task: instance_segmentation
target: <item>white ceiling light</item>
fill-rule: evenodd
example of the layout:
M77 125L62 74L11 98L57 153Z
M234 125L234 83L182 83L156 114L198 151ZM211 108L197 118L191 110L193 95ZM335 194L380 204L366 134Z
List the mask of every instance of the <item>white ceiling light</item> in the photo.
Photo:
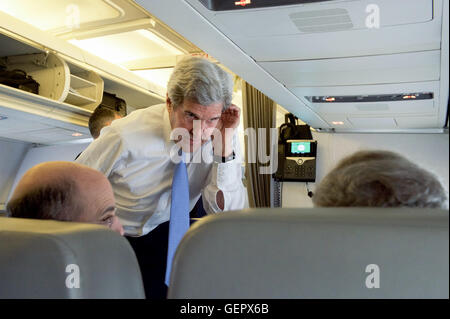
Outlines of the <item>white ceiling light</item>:
M109 19L113 19L119 17L123 14L120 9L109 0L42 0L38 1L34 0L0 0L0 10L42 30L46 31L66 27L75 27L85 23Z
M157 44L162 48L163 48L168 51L171 52L171 55L181 55L186 53L187 52L183 52L167 42L163 40L159 37L153 33L147 30L142 29L140 30L135 31L142 36Z
M140 70L138 70L132 72L143 78L164 88L168 87L167 86L168 81L172 72L173 68L164 68L160 69Z
M126 32L110 35L81 40L69 40L69 42L85 50L110 62L118 64L136 60L149 59L170 55L181 55L184 53L181 51L157 37L154 34L147 30L142 29L137 31Z

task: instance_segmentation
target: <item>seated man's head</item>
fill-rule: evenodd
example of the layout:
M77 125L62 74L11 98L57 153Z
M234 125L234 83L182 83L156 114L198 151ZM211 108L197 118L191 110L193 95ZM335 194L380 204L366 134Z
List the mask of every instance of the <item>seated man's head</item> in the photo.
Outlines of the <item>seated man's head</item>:
M189 136L183 137L183 149L196 150L203 144L210 139L211 134L218 124L223 111L231 105L233 85L231 76L221 68L215 64L210 62L206 59L197 57L186 57L176 65L167 85L167 96L166 103L172 130L179 128L184 129L189 133Z
M103 127L111 125L112 122L117 119L119 119L122 117L120 115L112 110L99 106L93 112L89 119L89 128L91 135L94 139L98 138Z
M360 151L343 159L321 182L317 188L313 197L314 206L328 206L332 207L345 206L411 207L445 208L446 198L444 189L436 177L396 153L385 151Z
M35 166L27 171L17 185L7 205L7 210L10 217L59 220L92 223L104 225L123 235L123 228L115 213L115 202L112 188L107 178L101 173L86 166L70 162L46 162Z

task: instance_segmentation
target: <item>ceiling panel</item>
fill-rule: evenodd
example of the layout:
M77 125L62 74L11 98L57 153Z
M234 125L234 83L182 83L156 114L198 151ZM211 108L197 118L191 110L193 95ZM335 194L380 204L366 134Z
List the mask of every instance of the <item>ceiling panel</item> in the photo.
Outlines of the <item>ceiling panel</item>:
M297 60L367 55L435 49L440 49L440 16L434 17L433 0L361 0L331 1L307 4L223 12L218 13L208 10L196 0L187 0L195 9L247 54L257 61L274 61ZM370 6L377 6L380 19L379 28L368 28L366 22L370 15ZM338 16L348 19L339 24L334 20Z
M51 128L51 126L43 124L37 122L25 121L21 120L21 121L16 120L9 118L0 121L0 134L3 133L7 134L14 133L26 132L30 131L41 130ZM19 124L20 121L20 125Z
M328 3L308 4L282 7L236 11L221 13L214 13L216 22L225 33L231 36L246 37L268 37L289 35L319 31L323 31L325 26L331 31L337 31L339 25L348 25L353 30L366 28L367 6L375 2L372 0L362 0L358 1L332 1ZM411 0L378 0L376 3L382 16L380 27L426 22L433 18L433 0L414 0L414 6L410 6ZM397 10L400 6L404 10ZM193 3L196 0L188 0Z
M435 81L440 79L440 66L441 58L439 49L431 51L386 55L347 58L281 62L261 62L259 64L282 83L288 87L335 86L376 84L382 84L408 82L423 81Z
M21 118L15 118L10 116L0 120L0 137L34 143L45 144L49 144L57 142L71 142L88 138L91 138L84 128L82 133L77 131L53 126L34 121L25 120Z

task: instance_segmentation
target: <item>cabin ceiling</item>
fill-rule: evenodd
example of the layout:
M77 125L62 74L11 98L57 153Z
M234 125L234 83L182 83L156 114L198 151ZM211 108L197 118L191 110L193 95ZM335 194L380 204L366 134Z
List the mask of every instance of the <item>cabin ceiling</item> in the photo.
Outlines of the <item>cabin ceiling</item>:
M183 1L171 0L162 1L136 0L138 4L170 26L177 32L225 65L238 75L314 128L346 132L364 131L369 132L437 132L446 126L448 106L448 1L438 0L336 0L260 8L251 7L256 1L245 1L248 5L238 1L234 10L214 11L203 5L214 1L187 0ZM419 101L425 95L432 98ZM379 24L373 25L377 16Z
M5 110L0 110L0 137L15 140L37 144L73 143L85 143L92 140L88 129L83 127L77 127L66 125L57 126L46 118L40 116L17 112L10 112L6 113Z
M437 132L446 126L448 115L448 0L337 0L264 8L241 8L237 10L211 11L199 0L135 0L43 0L38 2L31 0L0 1L0 10L21 20L49 35L94 55L99 60L105 60L141 78L162 100L165 95L165 87L174 65L187 53L211 57L254 86L306 123L319 130L343 132ZM44 144L85 139L88 132L87 127L78 125L61 125L42 116L38 118L21 114L10 114L0 109L0 113L5 119L0 121L0 136ZM33 47L13 40L0 33L0 56L43 52ZM368 5L378 5L381 20L379 28L371 29L366 27ZM414 93L432 94L432 99L416 100L375 101L370 99L388 96L410 96ZM126 101L136 109L151 105L145 94L134 94ZM120 98L128 88L106 78L104 87L115 91ZM337 99L353 97L351 102L330 103L322 99Z

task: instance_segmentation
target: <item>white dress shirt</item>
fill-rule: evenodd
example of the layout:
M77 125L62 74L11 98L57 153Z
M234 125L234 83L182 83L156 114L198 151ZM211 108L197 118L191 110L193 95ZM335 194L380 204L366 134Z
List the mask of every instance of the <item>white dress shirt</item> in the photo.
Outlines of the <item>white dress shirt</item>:
M178 147L170 138L171 128L168 112L164 103L135 111L123 118L115 121L110 126L103 128L99 138L92 142L76 161L98 170L107 176L113 188L117 209L117 215L123 224L126 235L139 236L147 234L160 224L169 220L170 216L171 190L172 179L175 165L170 156ZM213 161L213 152L211 140L204 144L195 153L190 155L186 163L189 181L190 203L191 211L202 194L203 206L208 214L222 212L216 201L216 194L220 189L224 194L224 211L244 208L246 195L245 189L242 183L241 158L238 142L235 135L233 141L233 147L235 154L235 159L225 163L217 163ZM203 162L197 162L203 155Z

